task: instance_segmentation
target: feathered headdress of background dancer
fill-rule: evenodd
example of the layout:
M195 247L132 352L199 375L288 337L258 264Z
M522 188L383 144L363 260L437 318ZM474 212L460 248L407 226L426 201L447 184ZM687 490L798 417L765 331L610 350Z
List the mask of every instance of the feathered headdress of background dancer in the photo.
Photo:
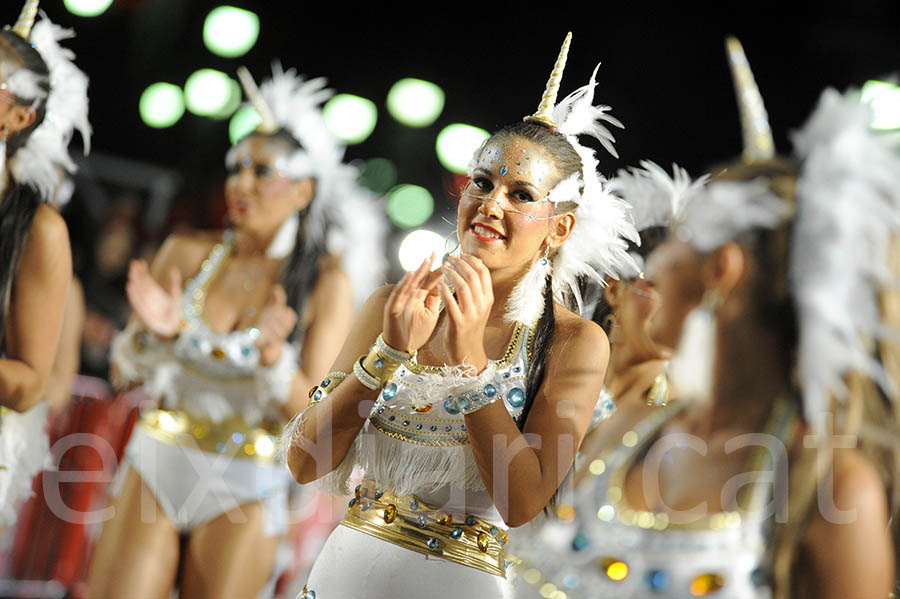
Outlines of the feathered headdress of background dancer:
M661 167L652 161L644 160L639 163L639 167L631 167L619 170L615 177L609 180L608 190L625 201L629 208L632 221L638 232L655 227L668 227L690 199L700 192L708 179L708 174L693 181L686 170L673 163L672 177ZM621 276L628 278L637 277L643 270L644 265L641 256L632 251L630 253L638 269L631 272L621 271Z
M85 154L89 151L91 129L88 119L88 77L73 64L74 52L61 47L58 42L75 36L72 30L59 27L44 17L35 24L38 11L38 0L27 0L17 21L9 30L32 44L46 65L49 73L49 80L25 68L20 68L11 73L3 72L3 83L1 87L21 100L35 104L45 102L45 117L9 161L9 171L16 182L34 187L45 200L50 200L60 182L59 167L71 173L77 169L67 151L75 129L79 131L84 143ZM4 63L4 71L9 67Z
M507 303L506 319L532 325L539 319L543 309L543 290L546 272L552 273L554 299L565 305L571 305L580 311L584 308L578 281L586 276L603 286L606 276L618 278L620 274L633 271L637 267L627 250L629 240L639 244L639 237L629 218L626 204L609 192L605 178L597 172L598 161L594 151L579 142L578 135L589 135L597 139L611 155L618 157L613 145L614 137L603 122L622 128L621 122L608 114L610 106L593 104L598 65L594 70L588 84L578 89L558 103L556 101L572 35L568 33L548 82L537 112L524 120L539 123L563 134L581 158L582 171L558 183L550 192L549 200L555 203L574 202L577 206L575 227L570 237L552 257L541 259L514 289Z
M314 178L316 191L305 218L304 243L315 245L324 244L328 252L342 256L343 266L353 281L354 298L358 307L373 289L384 282L386 265L383 258L387 228L382 209L376 196L358 184L359 169L342 163L344 147L327 128L320 107L332 94L324 78L306 79L294 69L285 70L276 61L272 67L272 77L257 88L248 70L241 68L238 73L250 103L259 114L261 121L256 131L269 136L282 129L297 141L300 148L278 158L275 166L281 172L294 179ZM289 255L297 238L299 215L294 215L283 225L267 251L268 256L281 258ZM225 158L229 165L236 161L234 147Z

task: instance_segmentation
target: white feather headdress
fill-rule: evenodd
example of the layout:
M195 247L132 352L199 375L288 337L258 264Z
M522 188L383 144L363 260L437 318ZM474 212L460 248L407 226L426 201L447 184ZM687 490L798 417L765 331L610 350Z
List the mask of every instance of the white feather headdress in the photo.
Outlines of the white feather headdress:
M29 71L22 69L11 75L7 81L7 89L19 97L40 102L46 94L46 111L43 121L31 134L25 144L19 148L9 161L9 168L15 182L33 186L45 200L50 200L60 181L59 167L71 173L76 170L76 165L69 155L68 146L76 129L83 139L85 153L89 152L91 129L88 119L88 77L73 64L74 52L59 46L59 41L73 37L74 31L57 26L44 16L31 30L29 40L44 61L49 71L49 93L45 93L37 84L39 77Z
M881 364L872 356L872 342L900 333L885 326L879 307L879 292L887 286L896 287L900 282L888 268L889 243L900 234L900 148L869 127L872 117L870 106L861 102L856 90L843 94L827 88L806 125L792 136L795 151L802 165L797 186L797 205L790 261L790 281L798 312L800 337L797 359L797 375L802 387L806 416L815 424L827 408L830 395L842 400L848 393L842 378L852 370L878 381L889 397L897 398L899 390L892 388Z
M584 308L578 281L587 277L604 286L606 276L617 278L638 268L628 250L628 242L640 243L638 233L629 217L627 204L610 192L607 181L598 171L598 161L594 150L581 144L577 136L588 135L598 140L612 155L616 156L612 143L615 138L603 122L622 127L619 121L607 113L610 106L593 104L598 65L595 69L588 84L576 90L556 105L552 113L554 122L558 123L558 131L566 136L582 161L581 183L576 175L559 183L549 194L552 202L577 202L576 223L572 235L561 247L552 261L553 291L556 301L566 304L570 298L580 311Z
M639 232L652 227L668 227L690 199L700 192L708 179L707 174L693 181L685 170L674 163L672 177L657 164L648 160L639 162L640 166L619 170L616 176L609 181L608 189L628 204L633 224ZM634 252L630 253L640 269L644 261ZM621 272L624 277L636 277L640 270L629 273Z
M342 162L344 147L327 128L320 105L333 95L324 78L306 79L294 69L285 70L276 61L272 67L272 77L260 86L259 91L263 104L256 109L263 114L264 125L285 130L300 144L300 148L278 159L276 166L280 171L295 179L310 177L315 179L316 191L305 220L305 244L324 244L328 252L342 256L344 268L352 279L356 304L360 306L373 289L384 282L386 266L384 247L387 228L379 198L358 184L359 170ZM226 163L231 164L235 161L235 147L226 155ZM265 124L267 117L275 120L272 125Z

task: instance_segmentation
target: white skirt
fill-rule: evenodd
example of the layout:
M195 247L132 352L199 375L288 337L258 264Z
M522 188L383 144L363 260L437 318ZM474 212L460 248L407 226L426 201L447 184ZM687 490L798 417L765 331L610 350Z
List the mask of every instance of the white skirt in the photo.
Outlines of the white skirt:
M374 599L455 599L468 597L482 599L506 599L512 597L510 586L504 578L444 559L418 553L345 526L338 526L331 534L313 566L306 587L307 591L314 592L315 599L356 599L363 597Z

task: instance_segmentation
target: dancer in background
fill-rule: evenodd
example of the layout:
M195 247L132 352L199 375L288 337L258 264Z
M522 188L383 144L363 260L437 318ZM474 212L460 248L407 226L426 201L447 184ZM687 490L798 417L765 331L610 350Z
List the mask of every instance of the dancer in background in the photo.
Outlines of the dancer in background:
M896 491L897 379L885 366L895 362L898 322L883 310L885 289L896 295L897 269L889 263L900 228L900 158L885 138L870 129L871 112L857 94L826 90L806 125L794 135L795 158L777 158L762 101L739 43L731 38L727 44L741 108L745 145L743 158L722 168L704 190L689 200L668 238L649 258L646 273L663 300L654 324L655 337L670 346L679 345L670 370L678 395L702 401L678 402L639 423L601 456L603 464L583 486L578 498L576 522L558 542L573 547L566 565L554 572L525 572L536 594L563 592L569 597L677 597L804 598L887 597L894 580L894 550L888 525L888 489Z
M440 269L430 273L431 258L395 286L380 289L367 301L334 366L313 395L313 404L297 418L288 440L288 463L296 479L304 484L318 478L338 493L345 492L354 465L366 471L341 525L333 532L316 562L301 597L500 597L509 594L504 553L508 527L526 524L548 504L573 461L603 384L608 354L607 338L600 327L571 311L582 308L577 278L588 275L598 281L632 263L624 236L636 238L623 204L604 189L594 152L579 144L577 134L591 134L612 152L612 136L602 122L619 123L593 104L596 71L587 85L555 105L569 42L567 37L537 114L493 134L471 159L470 179L459 200L457 230L462 254L450 256Z
M0 216L0 529L15 521L17 502L31 492L32 477L49 462L46 391L57 350L66 302L72 276L71 256L66 225L57 212L47 205L60 182L60 168L72 172L76 168L68 154L68 145L76 128L88 148L90 129L88 122L87 77L72 63L73 53L60 47L58 42L71 36L73 31L60 28L45 18L36 24L38 0L27 1L15 26L0 31Z
M144 596L167 597L176 585L182 597L254 597L262 594L273 573L277 546L287 527L288 472L274 461L278 436L285 422L308 404L308 389L325 374L350 326L355 294L366 294L383 281L383 219L374 197L356 184L357 170L341 163L343 148L326 129L319 105L331 95L322 78L309 80L275 65L272 78L258 90L246 70L240 73L247 92L262 120L258 128L231 148L225 160L229 171L225 192L231 229L171 236L150 266L136 261L130 269L127 292L136 316L114 344L112 359L118 384L141 383L159 402L159 408L143 412L126 450L114 519L107 521L94 553L89 576L89 594L93 597Z

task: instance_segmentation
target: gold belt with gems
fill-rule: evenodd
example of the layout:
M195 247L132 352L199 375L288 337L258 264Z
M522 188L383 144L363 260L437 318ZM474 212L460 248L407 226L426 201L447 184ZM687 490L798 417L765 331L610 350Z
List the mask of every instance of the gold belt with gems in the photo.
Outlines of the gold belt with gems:
M348 527L422 554L438 557L505 578L507 564L503 547L508 539L506 532L490 522L468 514L462 522L453 521L452 516L426 504L413 495L399 497L387 491L378 490L371 482L364 482L357 488L341 524Z
M141 413L138 423L140 428L154 438L166 443L193 448L212 453L222 454L274 464L280 432L275 426L250 427L242 417L234 416L219 422L193 416L183 411L173 410L151 409Z

